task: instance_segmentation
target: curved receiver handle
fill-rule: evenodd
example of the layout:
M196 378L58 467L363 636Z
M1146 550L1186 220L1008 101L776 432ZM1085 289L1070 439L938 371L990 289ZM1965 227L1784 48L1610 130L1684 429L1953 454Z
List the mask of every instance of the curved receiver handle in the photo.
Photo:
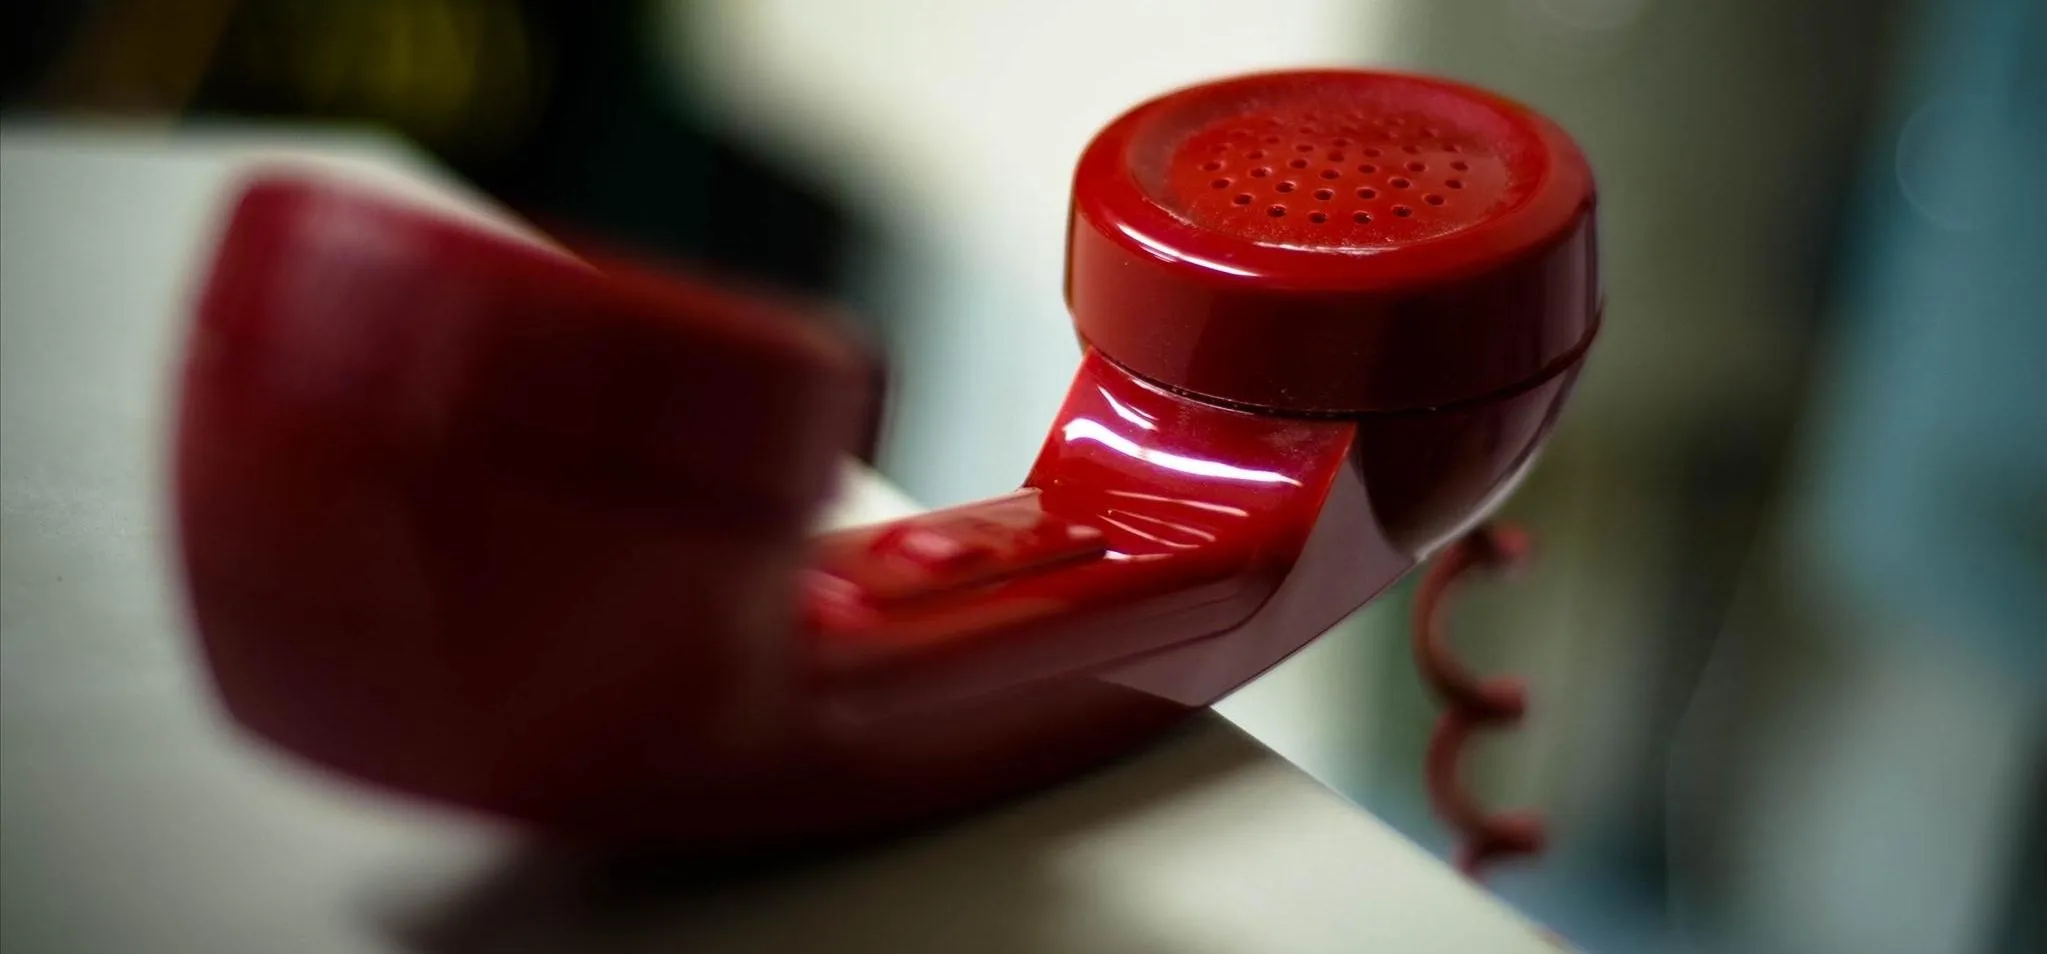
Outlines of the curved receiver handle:
M1085 673L1235 630L1258 615L1297 565L1352 448L1356 427L1349 421L1281 418L1228 409L1165 391L1090 352L1022 490L1010 496L821 538L804 588L810 634L825 691L844 694L840 712L871 718L928 708L1063 675ZM1149 687L1163 696L1204 704L1277 660L1255 651L1206 679ZM1320 595L1346 612L1376 591L1372 573L1359 573L1353 583ZM1292 633L1288 652L1321 631ZM1355 540L1357 554L1371 551L1363 538Z

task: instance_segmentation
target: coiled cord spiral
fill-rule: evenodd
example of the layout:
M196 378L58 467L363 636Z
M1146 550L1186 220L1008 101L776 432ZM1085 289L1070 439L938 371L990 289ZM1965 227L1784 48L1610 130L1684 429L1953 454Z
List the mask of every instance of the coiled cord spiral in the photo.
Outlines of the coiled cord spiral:
M1485 523L1442 549L1425 574L1416 593L1412 631L1413 649L1421 674L1445 708L1432 733L1425 759L1425 781L1433 809L1464 839L1454 860L1458 868L1475 879L1484 868L1503 858L1540 853L1546 840L1542 818L1530 811L1488 812L1465 786L1459 773L1464 751L1474 731L1509 729L1520 722L1526 711L1526 687L1519 678L1474 676L1456 657L1445 628L1443 610L1452 587L1475 570L1498 571L1510 568L1526 558L1530 548L1529 535L1514 526Z

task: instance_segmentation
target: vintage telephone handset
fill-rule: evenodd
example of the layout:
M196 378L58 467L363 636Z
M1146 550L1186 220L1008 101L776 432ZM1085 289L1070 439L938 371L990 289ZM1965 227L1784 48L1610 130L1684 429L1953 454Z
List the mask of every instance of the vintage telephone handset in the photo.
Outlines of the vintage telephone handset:
M183 554L198 630L226 708L247 728L314 761L385 786L559 830L740 845L845 833L950 812L1062 777L1138 746L1281 661L1447 544L1466 565L1494 534L1457 542L1508 494L1548 434L1595 335L1600 312L1589 167L1564 131L1521 105L1454 82L1389 72L1309 71L1251 75L1181 90L1132 108L1089 143L1075 172L1065 293L1085 352L1067 398L1019 492L987 501L813 539L806 530L871 399L859 351L790 303L630 267L586 262L452 220L302 178L259 179L241 198L203 294L184 379L176 477ZM1485 718L1511 714L1454 672L1438 681Z

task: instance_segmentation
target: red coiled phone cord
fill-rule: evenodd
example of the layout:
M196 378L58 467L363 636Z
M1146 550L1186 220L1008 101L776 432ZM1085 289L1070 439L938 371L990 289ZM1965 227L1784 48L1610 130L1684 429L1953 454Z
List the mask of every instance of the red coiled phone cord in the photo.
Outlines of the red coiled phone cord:
M1413 649L1423 678L1446 707L1427 746L1424 778L1434 810L1464 839L1455 857L1458 868L1473 877L1497 859L1539 853L1545 840L1541 817L1529 811L1489 812L1478 804L1459 776L1463 753L1474 731L1514 727L1526 712L1526 689L1521 679L1502 677L1483 678L1473 675L1456 657L1444 627L1443 610L1450 588L1474 570L1504 570L1524 559L1529 549L1528 534L1516 527L1485 523L1442 549L1424 575L1416 592L1413 621Z

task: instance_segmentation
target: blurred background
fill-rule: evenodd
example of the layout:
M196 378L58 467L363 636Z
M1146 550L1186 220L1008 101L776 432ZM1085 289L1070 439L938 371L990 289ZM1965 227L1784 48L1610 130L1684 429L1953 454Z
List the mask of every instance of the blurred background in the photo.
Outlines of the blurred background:
M1551 114L1581 139L1600 177L1608 304L1603 339L1549 455L1509 508L1538 535L1538 564L1519 582L1475 589L1456 625L1477 659L1531 678L1534 718L1483 752L1478 775L1491 799L1548 811L1554 847L1540 862L1502 870L1489 886L1593 952L2012 954L2047 951L2047 80L2047 5L2035 0L690 0L573 3L548 0L12 0L0 36L8 134L82 121L149 135L371 128L406 138L504 205L544 227L604 236L850 303L887 357L888 407L875 462L913 496L935 507L1009 490L1027 469L1078 356L1059 296L1068 174L1087 136L1125 107L1174 86L1245 69L1342 63L1429 70L1493 87ZM1222 708L1261 739L1434 851L1449 847L1422 798L1421 754L1434 713L1407 659L1404 597L1384 599Z

